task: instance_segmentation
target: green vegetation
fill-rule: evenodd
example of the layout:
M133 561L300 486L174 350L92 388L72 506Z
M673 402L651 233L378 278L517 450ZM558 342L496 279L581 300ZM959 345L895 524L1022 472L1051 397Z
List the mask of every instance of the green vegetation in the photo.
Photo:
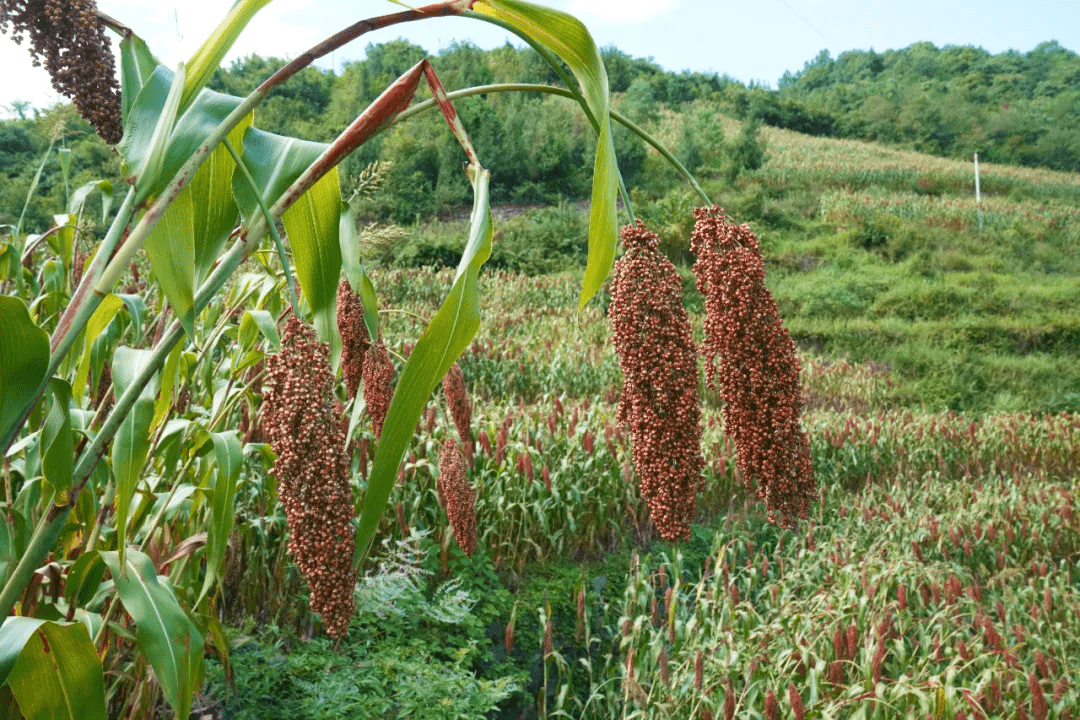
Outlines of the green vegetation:
M995 55L971 46L948 46L940 49L925 41L901 50L844 52L834 60L825 50L799 72L782 77L778 94L764 102L763 120L772 124L822 135L879 140L941 155L955 156L979 152L985 160L1075 171L1080 168L1078 109L1080 105L1080 56L1050 40L1025 53L1010 51ZM811 127L798 127L803 120L798 114L809 116ZM786 105L792 104L799 110L793 114Z

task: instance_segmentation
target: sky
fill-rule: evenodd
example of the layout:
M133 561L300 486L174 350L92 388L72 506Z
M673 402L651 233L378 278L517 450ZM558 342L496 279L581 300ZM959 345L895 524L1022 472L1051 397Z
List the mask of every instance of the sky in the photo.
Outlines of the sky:
M1012 49L1026 52L1051 38L1070 50L1080 52L1080 0L759 0L732 2L721 0L546 0L545 4L572 13L585 23L600 46L613 45L635 57L650 57L667 70L713 72L774 87L785 71L795 72L825 48L835 57L843 51L899 49L923 40L938 45L976 45L994 53ZM225 61L250 55L293 57L341 28L366 17L396 12L401 9L387 0L320 1L316 0L274 0L256 16ZM99 0L98 7L142 36L159 59L171 66L186 61L226 13L227 3L220 0ZM469 41L485 49L518 39L489 24L465 18L440 18L396 26L363 36L318 65L340 71L344 62L363 58L366 45L405 37L433 54L454 41ZM0 35L0 118L13 117L12 101L25 101L42 108L62 99L52 91L45 71L32 67L28 54L6 35Z

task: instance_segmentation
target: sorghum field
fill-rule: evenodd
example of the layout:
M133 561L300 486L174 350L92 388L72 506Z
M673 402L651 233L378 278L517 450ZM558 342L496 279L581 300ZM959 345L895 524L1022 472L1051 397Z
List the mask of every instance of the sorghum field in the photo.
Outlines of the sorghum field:
M431 405L415 436L381 528L383 555L357 588L358 611L348 635L338 646L311 634L313 619L295 603L303 592L284 555L284 524L266 476L245 472L239 491L248 519L237 528L223 612L232 627L230 668L214 663L202 710L232 717L807 717L1071 717L1080 701L1075 659L1080 653L1080 524L1074 485L1080 461L1080 417L1067 413L962 413L913 409L897 403L888 366L801 354L810 441L822 500L794 533L767 523L757 499L742 490L715 397L703 407L705 483L689 542L660 542L637 490L627 434L613 421L621 378L601 297L578 313L576 281L570 276L532 277L492 271L483 276L485 327L460 362L473 411L467 476L476 490L477 553L461 554L440 508L435 481L443 439L457 432L442 397ZM417 320L434 311L452 277L447 271L402 269L376 272L372 279L394 306L384 331L393 355L406 355ZM355 482L364 483L371 433L365 433L355 458Z

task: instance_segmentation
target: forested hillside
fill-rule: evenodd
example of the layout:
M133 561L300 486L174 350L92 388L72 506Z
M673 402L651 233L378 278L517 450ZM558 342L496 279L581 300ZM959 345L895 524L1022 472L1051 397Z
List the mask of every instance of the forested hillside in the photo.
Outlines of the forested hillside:
M968 157L975 151L988 161L1080 171L1080 56L1049 41L1026 53L1011 52L994 55L973 47L937 48L926 42L882 53L850 51L833 60L825 51L797 73L784 75L778 91L711 74L666 71L650 60L631 57L610 46L603 52L617 107L632 120L655 132L664 113L675 113L674 133L668 133L679 158L692 168L723 165L721 174L729 180L763 162L753 142L757 122L813 135L869 139L949 157ZM562 199L575 201L588 194L594 138L573 103L551 95L493 94L458 101L459 110L492 176L492 196L495 203L550 204ZM343 173L354 180L364 166L377 159L393 163L381 191L364 206L366 214L403 223L464 207L470 191L460 169L459 149L439 117L429 112L374 139L347 161ZM366 60L347 65L340 76L310 67L278 89L259 107L257 125L268 130L327 142L363 110L385 85L427 54L422 47L400 40L368 46ZM70 189L89 179L118 177L116 159L72 111L56 108L20 120L0 123L0 173L7 178L0 191L0 223L16 223L49 140L72 151ZM469 44L454 44L432 58L447 89L506 82L558 83L558 78L532 50L507 45L487 52ZM285 62L251 56L218 73L210 87L243 96ZM57 162L46 162L23 224L29 228L44 226L64 194L64 181ZM641 143L619 125L615 131L620 167L628 187L651 186L655 193L665 181L641 173L647 155ZM745 123L742 133L721 134L715 117L721 113Z
M930 43L916 43L901 51L849 51L833 60L825 50L796 74L784 74L779 91L773 97L782 109L784 103L793 103L815 119L811 127L790 127L801 131L900 144L934 154L954 156L978 152L986 160L1074 171L1080 169L1080 58L1052 40L1026 53L1011 51L995 55L971 46L949 46L939 49ZM772 124L783 124L783 112L765 119Z

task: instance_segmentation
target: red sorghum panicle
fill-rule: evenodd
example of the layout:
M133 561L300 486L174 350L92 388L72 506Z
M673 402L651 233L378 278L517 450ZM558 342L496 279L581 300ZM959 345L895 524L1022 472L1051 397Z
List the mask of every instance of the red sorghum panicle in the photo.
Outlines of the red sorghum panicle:
M367 351L371 344L370 337L364 322L364 308L359 295L353 292L347 280L342 280L338 287L337 302L337 324L342 341L342 351L341 358L342 372L349 398L354 398L362 382L364 361Z
M796 720L805 720L805 709L803 700L795 685L792 682L789 686L789 702Z
M1064 695L1068 689L1068 679L1063 674L1055 683L1053 689L1052 701L1056 705Z
M857 655L859 639L859 633L857 625L853 622L848 627L846 633L846 643L847 659L854 659Z
M1035 674L1031 673L1028 677L1028 683L1029 689L1032 699L1032 713L1035 720L1046 720L1049 708L1042 688Z
M886 649L885 636L881 634L878 638L875 653L872 660L872 675L875 684L880 683L882 678L882 671L883 665L886 655Z
M577 595L576 600L577 605L576 612L577 625L576 640L579 643L584 630L585 614L585 593L584 588L580 588Z
M775 694L772 689L769 689L766 694L765 707L765 716L766 720L779 720L779 705Z
M496 465L501 465L505 459L506 451L506 447L508 439L508 430L505 424L501 425L496 435L496 440L495 455Z
M1036 650L1035 655L1035 660L1036 668L1040 676L1044 679L1050 677L1050 671L1046 661L1046 657L1042 650Z
M326 344L318 341L312 329L291 314L285 325L281 353L267 358L266 387L263 398L264 415L263 426L277 456L273 471L278 480L279 494L285 509L290 533L288 548L310 587L312 610L321 615L329 635L340 639L345 635L354 610L353 593L355 574L351 566L354 547L352 492L349 479L344 437L333 411L333 378Z
M737 454L737 464L747 485L756 484L756 492L765 502L769 520L793 529L798 519L807 519L810 505L819 496L812 468L809 441L800 424L803 401L799 380L800 367L792 339L779 318L775 300L764 284L765 268L759 244L748 227L730 224L721 208L715 207L695 210L697 221L690 245L697 258L693 270L697 278L697 288L706 298L705 340L702 347L708 386L721 388L726 433L733 439Z
M725 691L725 699L723 709L725 720L734 720L735 704L735 695L730 678L726 678L724 683Z
M623 228L621 236L626 252L614 266L609 313L613 326L614 342L625 378L616 418L627 425L631 432L633 462L640 478L640 488L658 532L667 540L688 538L695 510L695 495L703 484L701 473L704 463L700 448L701 431L697 361L697 350L682 299L681 280L673 264L658 250L658 237L639 224Z
M843 679L843 660L834 660L828 664L827 673L828 681L833 684L838 685L842 683Z
M553 652L553 629L551 620L549 618L546 622L544 632L544 647L543 649L545 658Z
M694 663L694 683L695 687L699 692L703 686L703 673L704 669L703 664L703 653L701 650L697 650Z
M444 394L450 414L458 434L464 444L471 442L471 416L472 410L463 373L459 366L456 362L444 377L443 384Z
M381 430L391 403L393 392L391 385L394 375L394 367L388 351L380 341L371 345L366 352L362 370L363 384L363 397L372 420L374 434L377 438L381 438Z
M445 445L440 460L440 471L437 483L441 496L445 499L447 515L459 546L466 555L472 555L476 546L476 525L475 510L476 490L469 484L466 474L465 460L456 442L451 439Z
M95 0L5 0L0 5L0 31L7 33L10 24L12 38L18 45L26 35L30 42L30 52L34 66L43 66L50 75L55 90L73 100L81 116L96 127L98 135L109 144L119 143L123 133L120 108L121 94L115 71L115 63L104 27L97 21Z

